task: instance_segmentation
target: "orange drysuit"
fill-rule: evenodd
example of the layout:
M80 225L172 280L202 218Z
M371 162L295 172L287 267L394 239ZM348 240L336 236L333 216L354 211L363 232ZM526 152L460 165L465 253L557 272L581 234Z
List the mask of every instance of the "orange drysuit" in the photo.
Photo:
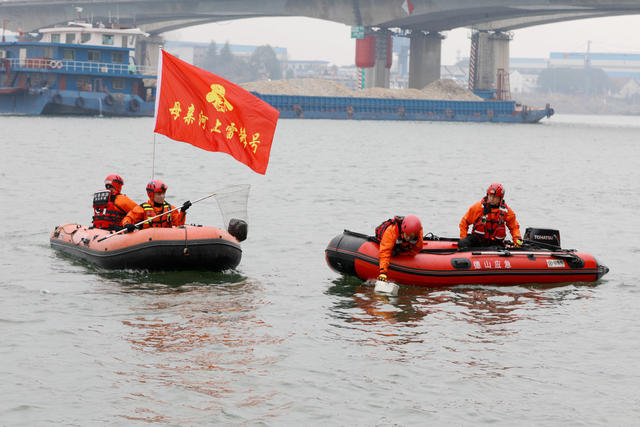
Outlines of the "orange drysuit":
M422 250L423 246L423 230L421 227L418 240L414 245L401 239L397 224L391 224L384 232L379 247L379 258L380 274L387 274L391 256L400 255L414 256Z
M122 222L123 225L130 224L136 224L144 220L174 209L176 208L165 201L162 205L158 206L151 200L135 207L125 216ZM178 210L161 216L149 222L143 223L143 228L156 227L171 228L169 227L184 225L186 216L186 212L181 212Z
M468 234L468 227L471 225L475 225L484 215L492 218L496 218L496 221L502 221L508 228L512 236L513 240L521 239L521 235L518 223L514 211L503 202L501 206L491 208L491 212L486 213L485 215L483 206L484 199L472 205L463 217L459 224L460 232L460 238L465 238ZM489 240L493 240L497 237L490 235L486 236L477 236ZM503 209L502 216L500 210Z

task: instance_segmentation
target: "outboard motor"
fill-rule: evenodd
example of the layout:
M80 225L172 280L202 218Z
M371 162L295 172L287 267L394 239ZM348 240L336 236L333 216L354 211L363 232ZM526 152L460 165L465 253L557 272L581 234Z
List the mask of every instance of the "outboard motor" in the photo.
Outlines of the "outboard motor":
M524 235L524 239L530 242L535 243L539 243L543 246L555 249L561 249L560 240L560 234L558 230L551 229L533 228L526 228Z
M227 231L240 242L246 240L248 231L248 225L246 221L236 218L232 218L229 223Z

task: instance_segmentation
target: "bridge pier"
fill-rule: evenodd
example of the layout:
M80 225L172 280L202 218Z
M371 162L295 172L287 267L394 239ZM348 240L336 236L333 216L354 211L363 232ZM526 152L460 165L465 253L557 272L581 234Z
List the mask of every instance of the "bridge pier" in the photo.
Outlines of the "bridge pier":
M410 37L410 48L409 71L408 88L421 89L431 83L440 79L441 57L441 43L444 38L440 33L425 33L421 31L413 31Z
M136 64L143 66L157 67L159 53L159 49L163 47L164 39L160 36L155 35L148 37L139 37L136 43L135 50L135 56Z
M364 87L369 88L376 87L389 88L390 84L390 72L392 53L393 43L392 32L382 30L374 33L375 41L375 61L373 67L365 68Z
M472 34L469 76L469 88L472 90L480 90L485 91L492 90L496 90L498 86L497 76L498 70L502 69L507 76L509 72L509 43L512 38L508 33L496 32L479 31Z

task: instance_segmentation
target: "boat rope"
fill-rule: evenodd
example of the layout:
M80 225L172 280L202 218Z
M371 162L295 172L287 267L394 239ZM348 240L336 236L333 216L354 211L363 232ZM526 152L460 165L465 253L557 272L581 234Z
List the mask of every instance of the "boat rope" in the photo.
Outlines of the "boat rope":
M81 226L78 224L68 224L66 226L70 226L69 225L73 227L73 231L70 232L65 229L65 226L60 226L59 227L58 226L56 230L58 233L63 232L67 235L72 235L76 232L78 231L78 230Z
M185 256L189 256L190 254L189 255L188 241L187 228L188 227L184 226L185 234L185 243L184 241L185 246L183 250L184 257Z

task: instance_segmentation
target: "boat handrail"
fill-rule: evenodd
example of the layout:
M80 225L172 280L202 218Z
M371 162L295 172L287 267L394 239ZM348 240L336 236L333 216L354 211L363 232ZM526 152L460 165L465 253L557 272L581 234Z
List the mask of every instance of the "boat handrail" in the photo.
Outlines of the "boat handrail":
M9 68L17 70L54 70L64 72L102 74L131 75L156 75L157 71L155 67L147 66L141 66L123 63L110 63L87 61L65 60L61 60L45 58L6 58L9 62Z

